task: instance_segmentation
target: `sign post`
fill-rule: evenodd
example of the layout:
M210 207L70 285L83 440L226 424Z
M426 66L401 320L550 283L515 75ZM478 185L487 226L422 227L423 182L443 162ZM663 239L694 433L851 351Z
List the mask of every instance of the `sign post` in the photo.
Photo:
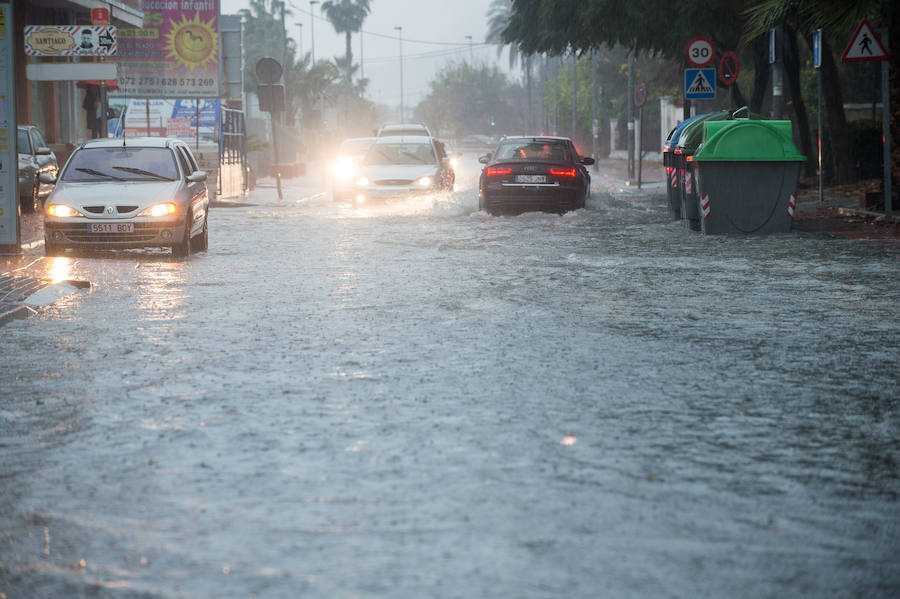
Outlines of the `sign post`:
M639 114L638 121L639 125L638 130L638 188L641 189L642 179L642 144L643 122L643 107L647 98L647 87L646 83L639 83L635 88L633 95L634 105L639 108Z
M276 126L275 127L276 113L282 113L284 109L284 87L276 84L281 78L283 71L283 66L276 59L269 57L263 57L258 60L255 67L256 75L260 83L258 94L260 101L260 109L269 112L273 147L273 160L277 187L278 199L283 200L280 172L280 168Z
M892 222L892 202L890 117L889 71L887 45L889 41L887 29L880 30L881 38L871 26L867 19L863 19L860 23L841 57L843 62L882 61L882 77L883 137L883 155L885 222Z
M820 208L824 207L823 160L822 146L823 136L823 77L821 68L822 64L821 58L822 42L822 29L818 28L815 32L813 38L813 59L814 67L817 72L818 100L817 109L818 130L817 141L817 146L818 160L817 164L818 186L818 198Z

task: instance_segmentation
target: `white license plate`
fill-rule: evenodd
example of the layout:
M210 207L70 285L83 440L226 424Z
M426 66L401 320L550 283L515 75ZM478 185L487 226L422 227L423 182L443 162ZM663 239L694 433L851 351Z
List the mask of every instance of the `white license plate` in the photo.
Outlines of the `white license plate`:
M516 175L516 183L546 183L546 175Z
M134 223L93 223L88 225L88 232L93 233L134 233Z

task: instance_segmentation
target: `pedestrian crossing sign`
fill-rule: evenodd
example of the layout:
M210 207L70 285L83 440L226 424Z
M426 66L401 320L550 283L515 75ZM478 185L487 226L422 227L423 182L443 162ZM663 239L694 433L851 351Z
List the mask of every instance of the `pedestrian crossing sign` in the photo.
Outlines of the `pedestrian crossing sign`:
M712 99L716 98L716 76L714 68L690 68L684 70L685 78L685 99L689 100Z
M863 19L841 57L842 62L886 60L888 58L888 54L879 37L872 28L867 19Z

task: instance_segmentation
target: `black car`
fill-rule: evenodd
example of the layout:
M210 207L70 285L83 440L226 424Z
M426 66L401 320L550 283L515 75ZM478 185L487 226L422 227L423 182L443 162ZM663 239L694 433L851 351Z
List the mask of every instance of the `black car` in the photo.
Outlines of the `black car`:
M560 137L502 137L494 153L481 157L480 162L486 165L482 171L479 182L479 208L493 214L519 214L530 211L556 212L560 214L585 207L586 200L590 192L590 176L585 166L593 164L595 159L588 157L580 157L571 139Z

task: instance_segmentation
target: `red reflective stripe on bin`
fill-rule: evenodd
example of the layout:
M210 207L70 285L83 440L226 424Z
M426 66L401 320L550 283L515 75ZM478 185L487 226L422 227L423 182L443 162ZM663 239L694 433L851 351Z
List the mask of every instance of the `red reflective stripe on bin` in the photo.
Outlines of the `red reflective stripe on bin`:
M686 193L690 194L694 194L693 187L693 180L692 175L690 170L686 170L684 175L685 183L685 187Z
M702 211L705 218L709 217L711 212L710 207L710 202L707 194L704 194L701 198L700 206Z
M677 170L673 167L668 167L668 172L670 179L670 184L673 189L677 187Z
M790 198L787 212L789 217L793 217L794 215L796 203L796 194L791 194Z

